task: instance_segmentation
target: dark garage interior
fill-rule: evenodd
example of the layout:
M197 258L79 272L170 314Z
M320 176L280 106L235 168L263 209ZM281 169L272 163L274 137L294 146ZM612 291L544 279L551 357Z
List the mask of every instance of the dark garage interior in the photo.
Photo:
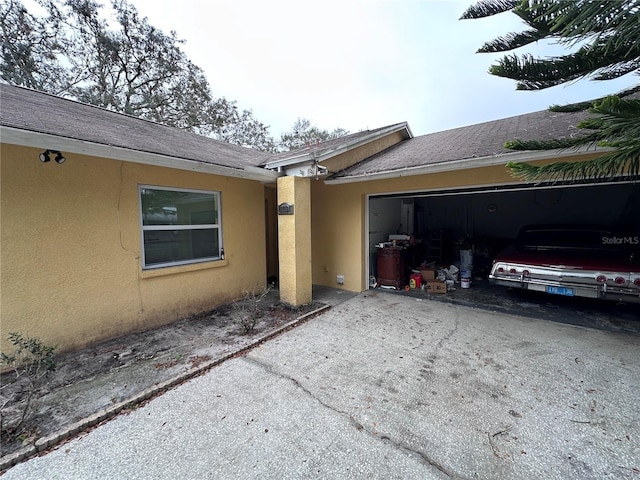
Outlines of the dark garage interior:
M377 277L376 257L377 251L376 245L390 241L390 235L408 235L413 246L409 267L415 269L426 263L438 266L460 265L460 250L473 250L473 277L486 279L494 254L513 241L522 226L540 224L574 224L611 226L619 230L640 232L640 184L615 182L605 184L501 187L487 189L429 192L420 192L390 196L371 197L369 204L369 273Z
M371 197L369 203L369 279L377 279L378 250L389 250L376 247L390 244L390 235L406 235L409 253L400 288L395 288L396 294L414 296L419 300L427 295L433 300L488 309L494 311L515 312L539 320L541 319L640 336L640 304L614 302L588 298L568 297L517 289L509 289L489 283L488 276L494 256L512 242L523 226L539 224L573 224L610 226L619 231L630 232L636 236L640 236L640 184L629 182L614 182L605 184L582 185L526 186L456 191L423 192ZM409 275L426 263L436 268L460 264L460 250L473 251L473 279L469 289L463 289L459 283L447 289L445 295L429 295L429 291L409 288Z

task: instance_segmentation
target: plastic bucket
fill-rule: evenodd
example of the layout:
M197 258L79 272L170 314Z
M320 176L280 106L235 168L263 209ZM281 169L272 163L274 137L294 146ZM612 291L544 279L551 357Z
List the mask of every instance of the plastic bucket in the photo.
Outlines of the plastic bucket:
M460 278L470 280L468 279L472 278L472 271L471 267L464 268L463 266L460 271Z
M473 257L472 250L461 250L460 253L460 260L462 268L473 265Z
M471 282L469 278L462 278L461 281L461 286L463 289L467 289L470 288L470 284Z

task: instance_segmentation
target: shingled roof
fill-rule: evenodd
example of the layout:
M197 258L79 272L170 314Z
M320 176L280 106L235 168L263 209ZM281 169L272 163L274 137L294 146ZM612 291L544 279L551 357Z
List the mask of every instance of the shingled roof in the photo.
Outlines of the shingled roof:
M575 126L589 114L582 112L561 113L545 110L536 112L473 125L419 136L406 140L336 174L331 178L364 177L387 172L401 171L418 167L457 162L467 159L504 159L505 164L515 152L504 148L504 142L511 140L543 140L573 137L584 133Z
M175 128L45 93L20 87L0 84L0 125L23 131L51 135L58 137L125 149L137 152L142 152L226 167L239 170L260 165L269 154L253 149L230 144Z
M583 132L575 126L587 116L586 112L551 112L546 110L414 137L405 122L355 133L294 151L271 154L215 140L178 129L25 88L0 84L0 125L12 131L33 133L108 147L138 156L150 154L153 158L141 162L197 170L199 165L209 165L208 169L221 167L223 172L242 172L264 181L273 181L278 174L268 169L307 160L328 158L393 131L402 131L405 140L328 178L327 182L357 181L394 176L416 174L439 170L466 168L504 163L516 157L520 159L542 155L557 156L559 152L516 152L504 149L504 142L511 140L540 140L573 137ZM177 159L181 164L177 166L171 159Z

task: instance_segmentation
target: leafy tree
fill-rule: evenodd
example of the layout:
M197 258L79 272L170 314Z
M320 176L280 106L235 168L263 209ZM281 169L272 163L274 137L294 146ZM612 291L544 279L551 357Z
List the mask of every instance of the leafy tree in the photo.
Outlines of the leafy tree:
M298 118L294 123L291 130L282 134L278 146L279 150L284 151L294 150L309 145L313 145L319 142L341 137L350 133L346 130L341 128L337 128L332 131L324 130L312 125L308 119Z
M188 59L180 47L182 42L173 31L168 35L149 24L146 17L141 18L136 9L125 0L111 0L112 22L106 20L100 4L92 0L36 0L46 13L40 17L28 12L19 0L11 0L0 7L2 62L0 66L0 76L6 82L77 99L87 103L231 142L265 150L274 150L274 141L269 136L267 127L254 118L251 110L240 111L235 102L222 98L213 98L210 86L202 70Z
M58 30L56 22L47 22L29 13L18 0L9 0L4 3L0 3L0 33L1 37L0 52L0 77L6 82L56 94L62 93L71 80L67 71L60 60L64 47L58 40Z
M250 111L245 110L241 111L236 107L235 102L227 102L224 106L227 113L225 116L226 121L213 135L216 139L236 144L254 147L262 151L275 152L277 148L275 140L269 135L268 128L263 124L255 119Z
M488 70L491 74L516 80L518 90L539 90L584 78L599 81L614 79L630 73L640 74L640 0L483 0L470 7L460 19L476 19L510 11L522 19L529 28L523 32L511 33L484 44L477 52L507 52L543 39L552 39L571 50L565 55L548 58L536 58L529 54L504 56ZM620 176L635 177L640 176L640 100L630 95L640 91L639 85L618 94L578 104L551 107L551 111L575 111L586 110L596 115L578 124L586 133L573 139L550 141L525 141L515 140L505 143L506 148L525 150L539 150L596 145L603 147L613 147L613 151L593 160L574 162L560 162L538 168L527 163L508 163L514 174L529 180L572 180L582 178L602 179Z

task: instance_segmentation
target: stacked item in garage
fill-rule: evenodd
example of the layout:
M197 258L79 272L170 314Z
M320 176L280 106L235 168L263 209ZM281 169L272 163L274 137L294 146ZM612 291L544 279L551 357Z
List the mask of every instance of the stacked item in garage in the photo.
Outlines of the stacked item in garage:
M460 280L462 288L469 288L471 283L473 266L473 250L460 250Z
M426 285L426 289L428 293L444 294L447 293L447 285L444 279L438 278L441 275L438 275L435 269L423 264L420 271L423 285Z

